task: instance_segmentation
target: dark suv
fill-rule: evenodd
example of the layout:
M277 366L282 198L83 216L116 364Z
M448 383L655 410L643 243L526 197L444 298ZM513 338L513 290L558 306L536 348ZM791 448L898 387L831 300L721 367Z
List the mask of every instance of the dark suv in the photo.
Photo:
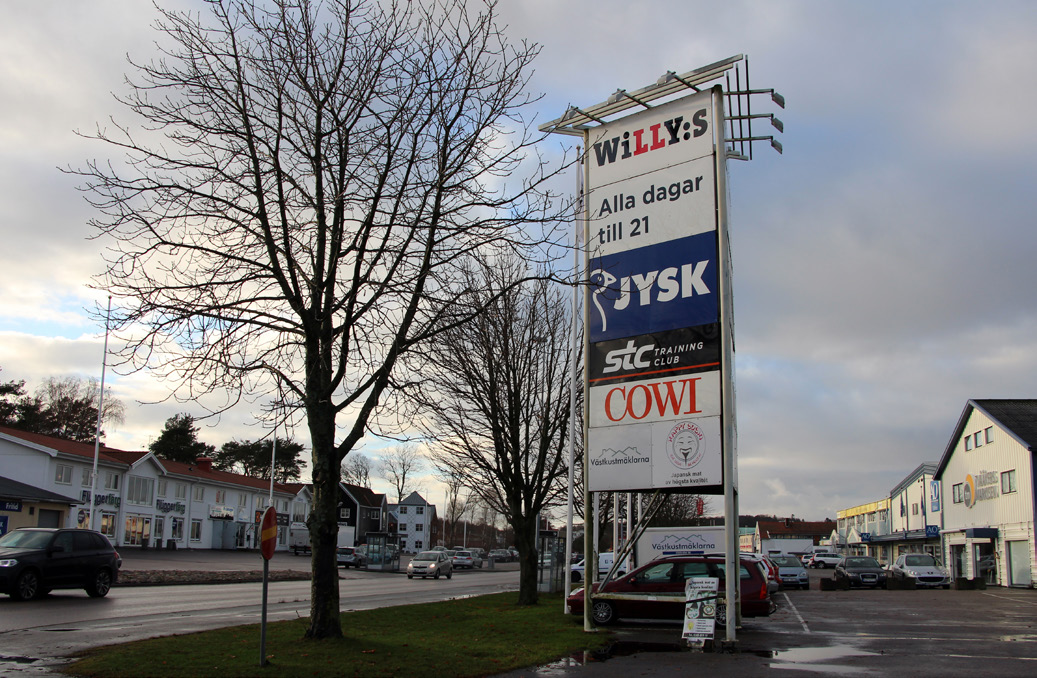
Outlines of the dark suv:
M0 537L0 591L17 600L28 600L45 594L54 589L84 588L91 597L104 597L117 579L122 560L107 538L97 531L70 529L21 528Z

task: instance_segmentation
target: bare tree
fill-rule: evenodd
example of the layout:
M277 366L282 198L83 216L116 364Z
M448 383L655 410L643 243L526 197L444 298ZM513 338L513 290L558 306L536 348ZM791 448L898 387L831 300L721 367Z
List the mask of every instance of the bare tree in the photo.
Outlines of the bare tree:
M488 309L475 321L447 332L431 353L436 369L426 372L421 403L426 413L426 433L437 440L436 461L475 491L488 505L502 514L515 532L516 545L521 555L519 604L537 603L536 569L537 565L536 543L539 514L557 501L567 469L565 455L568 438L571 346L569 308L557 286L545 280L535 280L516 288L513 283L528 276L525 265L511 258L484 262L465 273L474 303Z
M418 487L415 478L425 469L424 459L415 448L407 446L396 446L382 456L379 463L379 472L382 477L393 485L397 494L397 503L401 503L404 498Z
M135 66L128 95L118 100L140 121L139 129L115 124L92 135L126 156L119 163L92 162L79 171L91 202L101 214L92 224L108 244L106 270L96 284L114 296L113 331L124 340L123 368L148 369L171 380L176 397L190 401L213 393L227 399L216 410L276 392L293 418L306 418L312 452L313 510L307 520L313 549L309 638L341 638L336 542L337 490L343 460L365 435L396 410L390 397L415 368L406 364L414 349L478 310L455 302L465 293L456 273L470 255L479 251L517 252L539 261L551 245L554 202L544 189L551 174L532 148L536 140L524 115L533 100L524 93L537 45L511 43L496 24L496 3L461 0L209 0L206 13L160 10L164 58Z
M371 467L371 463L369 459L361 453L354 452L347 457L342 465L342 478L344 481L357 486L366 488L370 487Z

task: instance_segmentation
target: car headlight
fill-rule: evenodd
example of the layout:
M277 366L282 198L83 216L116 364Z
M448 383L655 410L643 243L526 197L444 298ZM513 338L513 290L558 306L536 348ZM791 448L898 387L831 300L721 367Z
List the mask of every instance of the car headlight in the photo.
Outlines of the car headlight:
M905 575L911 578L915 578L918 576L916 572L909 570L905 570Z
M13 567L18 563L17 559L5 559L0 561L0 567Z

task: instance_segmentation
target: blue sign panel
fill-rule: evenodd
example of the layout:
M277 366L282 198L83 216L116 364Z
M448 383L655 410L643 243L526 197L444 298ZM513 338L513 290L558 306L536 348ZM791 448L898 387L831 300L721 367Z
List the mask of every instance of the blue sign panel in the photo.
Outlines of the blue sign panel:
M925 529L925 534L926 538L932 538L939 537L940 531L939 526L931 525L927 525Z
M940 481L936 480L932 480L930 483L931 507L931 511L935 512L941 510L941 488Z
M8 516L0 516L0 536L6 534L8 530Z
M719 322L719 300L716 232L711 231L683 238L610 255L592 258L590 262L590 280L593 287L590 312L590 342L597 342Z
M10 512L22 512L22 505L21 501L13 500L4 500L0 502L0 510Z

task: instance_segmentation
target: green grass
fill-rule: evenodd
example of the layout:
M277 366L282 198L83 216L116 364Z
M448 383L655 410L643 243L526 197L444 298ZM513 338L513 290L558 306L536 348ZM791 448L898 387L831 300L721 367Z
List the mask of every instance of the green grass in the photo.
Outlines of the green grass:
M260 625L251 625L133 642L90 650L63 670L79 677L132 677L267 676L279 678L291 676L354 676L358 677L399 676L409 678L453 676L488 676L554 660L582 650L600 648L608 639L602 634L585 634L581 619L562 614L560 595L541 595L539 606L517 606L517 593L512 592L459 600L346 613L341 616L344 640L310 641L302 639L309 623L306 619L268 623L266 641L267 666L259 667Z

